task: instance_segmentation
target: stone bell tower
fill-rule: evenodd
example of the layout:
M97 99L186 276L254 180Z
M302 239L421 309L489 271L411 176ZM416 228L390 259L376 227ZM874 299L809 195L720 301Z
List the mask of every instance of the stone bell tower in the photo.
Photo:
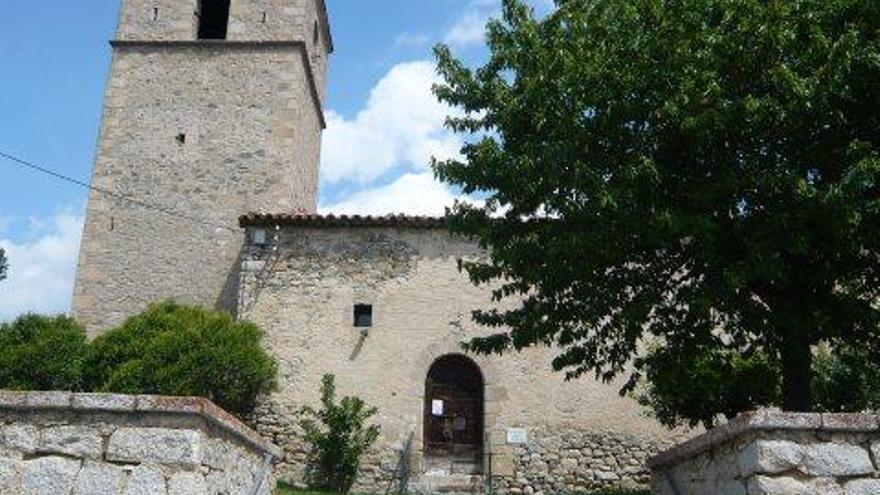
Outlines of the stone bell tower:
M326 67L332 44L324 0L123 0L103 110L103 118L92 180L97 189L90 194L72 305L76 316L94 335L157 301L170 299L233 311L244 234L237 226L237 217L251 211L315 212L316 203Z

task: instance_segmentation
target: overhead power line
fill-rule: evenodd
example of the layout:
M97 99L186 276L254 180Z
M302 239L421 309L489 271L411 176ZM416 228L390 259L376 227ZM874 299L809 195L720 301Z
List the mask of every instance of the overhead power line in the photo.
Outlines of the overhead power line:
M20 158L11 154L0 151L0 157L16 164L41 173L62 181L67 182L121 201L138 206L145 209L162 213L166 215L212 227L218 228L230 231L235 233L239 233L239 231L231 227L217 223L207 219L181 213L169 207L144 201L130 196L113 192L65 175L45 167Z

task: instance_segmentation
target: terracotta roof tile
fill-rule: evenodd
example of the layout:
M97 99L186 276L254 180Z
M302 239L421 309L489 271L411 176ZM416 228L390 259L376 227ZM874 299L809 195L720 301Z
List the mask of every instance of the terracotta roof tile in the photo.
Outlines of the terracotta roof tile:
M429 229L439 229L447 227L446 220L441 217L436 217L401 215L376 216L348 215L288 214L274 214L250 213L239 218L239 225L244 228L261 226L266 227L278 226L295 227L322 228L346 227L351 228L387 227L394 228Z

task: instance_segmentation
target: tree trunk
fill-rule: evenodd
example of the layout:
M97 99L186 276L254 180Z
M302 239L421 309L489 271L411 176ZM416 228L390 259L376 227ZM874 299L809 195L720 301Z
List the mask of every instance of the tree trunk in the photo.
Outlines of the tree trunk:
M794 412L810 412L812 408L811 384L812 378L812 350L810 340L804 328L795 328L788 332L781 351L782 365L782 378L783 410Z

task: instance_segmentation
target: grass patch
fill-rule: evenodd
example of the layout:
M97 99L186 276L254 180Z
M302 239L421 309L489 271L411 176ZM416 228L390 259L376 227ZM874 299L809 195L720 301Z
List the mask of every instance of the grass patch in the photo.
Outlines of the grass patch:
M315 491L303 490L295 488L283 482L279 482L277 486L277 495L332 495L324 493Z

